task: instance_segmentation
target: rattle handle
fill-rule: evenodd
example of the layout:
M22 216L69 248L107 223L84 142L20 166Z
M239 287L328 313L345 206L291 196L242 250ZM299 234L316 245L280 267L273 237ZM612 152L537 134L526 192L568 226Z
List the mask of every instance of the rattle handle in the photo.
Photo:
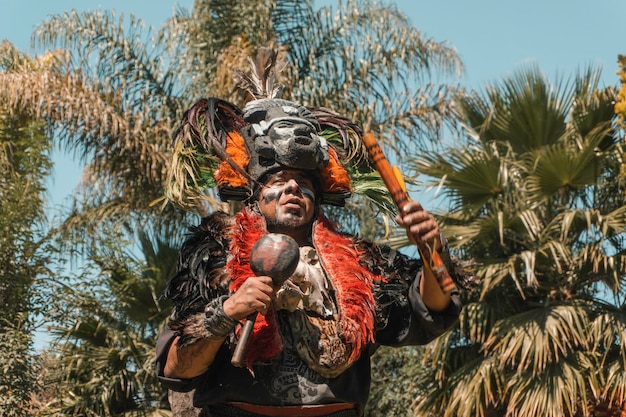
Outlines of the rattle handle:
M249 315L246 319L241 331L239 341L236 346L231 359L231 363L235 366L240 367L245 367L245 355L247 348L248 342L250 338L258 312L256 312Z

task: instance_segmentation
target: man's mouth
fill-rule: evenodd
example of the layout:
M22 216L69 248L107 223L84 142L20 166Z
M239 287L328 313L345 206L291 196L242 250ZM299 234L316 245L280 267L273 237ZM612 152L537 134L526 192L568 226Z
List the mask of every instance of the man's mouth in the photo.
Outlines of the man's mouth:
M288 199L283 205L286 211L294 213L299 213L301 210L303 205L302 204L301 200L297 199Z
M289 198L285 203L285 205L289 205L290 204L300 206L302 206L302 200L299 198L295 198L295 197L293 198Z

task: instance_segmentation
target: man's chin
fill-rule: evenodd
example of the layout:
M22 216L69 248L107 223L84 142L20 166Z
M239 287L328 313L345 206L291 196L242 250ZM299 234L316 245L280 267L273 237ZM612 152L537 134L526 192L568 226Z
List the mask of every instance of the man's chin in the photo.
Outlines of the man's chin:
M290 217L279 220L267 221L267 227L269 231L288 234L290 232L297 232L308 229L310 228L311 222L306 222L301 218Z

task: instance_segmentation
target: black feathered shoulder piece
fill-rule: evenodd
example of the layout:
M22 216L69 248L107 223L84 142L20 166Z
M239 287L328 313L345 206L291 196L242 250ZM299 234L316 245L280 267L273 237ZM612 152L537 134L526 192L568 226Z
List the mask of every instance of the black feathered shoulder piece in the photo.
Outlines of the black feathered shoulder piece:
M230 242L227 231L234 224L234 218L226 213L218 211L202 219L200 225L190 228L190 232L180 251L177 272L169 281L163 296L173 302L173 312L171 324L186 318L193 314L203 311L207 303L218 296L227 294L230 280L224 268L226 264Z

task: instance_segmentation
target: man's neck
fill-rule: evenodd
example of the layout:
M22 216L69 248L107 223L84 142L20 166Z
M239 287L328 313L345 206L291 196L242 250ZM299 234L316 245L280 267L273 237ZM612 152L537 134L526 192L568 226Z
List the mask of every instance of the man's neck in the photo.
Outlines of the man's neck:
M279 225L268 225L268 232L273 233L281 233L291 237L297 242L299 246L306 246L311 244L311 225L296 228L292 227L282 227Z

